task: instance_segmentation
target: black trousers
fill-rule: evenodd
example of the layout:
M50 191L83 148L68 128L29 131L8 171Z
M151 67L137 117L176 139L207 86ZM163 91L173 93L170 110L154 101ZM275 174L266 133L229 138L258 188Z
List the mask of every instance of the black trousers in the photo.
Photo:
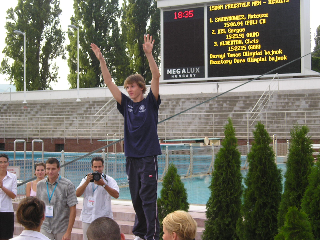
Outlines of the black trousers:
M150 157L136 158L132 158L128 157L126 160L126 170L128 177L129 185L133 206L136 214L134 226L132 230L133 234L147 240L158 240L160 228L159 224L157 208L157 189L158 171L157 156L152 156Z
M14 227L14 212L0 212L0 239L9 239L13 237Z

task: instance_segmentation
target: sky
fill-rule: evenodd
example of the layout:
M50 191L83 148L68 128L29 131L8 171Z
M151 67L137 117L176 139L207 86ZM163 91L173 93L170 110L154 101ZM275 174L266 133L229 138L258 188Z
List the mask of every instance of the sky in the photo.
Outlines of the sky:
M2 1L0 11L0 63L4 57L4 54L2 54L2 50L4 49L5 45L6 30L5 28L6 18L7 14L6 13L7 9L16 7L18 0L12 0L8 1ZM59 68L59 72L58 76L59 78L57 83L50 84L54 90L66 90L70 88L70 85L67 80L67 76L69 72L69 69L66 60L58 59L56 63ZM310 0L310 18L311 38L312 38L310 51L312 51L314 47L314 41L313 39L315 35L316 29L320 24L320 18L319 14L320 4L320 0ZM60 17L62 31L67 32L68 30L68 25L71 24L70 18L73 14L73 0L61 0L60 3L60 8L62 9L62 13ZM0 84L9 84L9 81L5 81L6 75L0 74ZM69 44L68 39L65 34L66 40L65 44Z

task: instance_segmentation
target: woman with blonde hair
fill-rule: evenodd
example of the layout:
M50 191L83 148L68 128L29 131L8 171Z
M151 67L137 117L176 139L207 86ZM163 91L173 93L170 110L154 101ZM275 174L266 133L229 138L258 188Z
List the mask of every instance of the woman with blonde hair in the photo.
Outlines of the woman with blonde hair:
M36 196L37 184L40 180L44 179L45 175L45 163L41 162L36 164L35 165L35 175L37 178L37 179L31 182L28 182L26 186L26 195L27 197L32 196Z
M162 222L163 224L163 230L164 234L163 236L163 240L194 240L196 235L197 229L197 224L196 222L189 213L181 210L179 210L169 214L164 218Z

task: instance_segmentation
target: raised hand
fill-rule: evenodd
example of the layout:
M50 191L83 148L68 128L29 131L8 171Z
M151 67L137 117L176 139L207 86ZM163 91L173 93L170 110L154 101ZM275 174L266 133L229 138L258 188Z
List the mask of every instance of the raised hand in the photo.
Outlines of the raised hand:
M148 54L152 53L152 51L155 40L152 40L152 35L151 37L148 33L147 35L144 35L144 40L143 49L146 55L147 54Z
M91 48L95 54L97 58L99 61L103 59L103 57L101 52L99 48L96 44L92 43L90 44Z

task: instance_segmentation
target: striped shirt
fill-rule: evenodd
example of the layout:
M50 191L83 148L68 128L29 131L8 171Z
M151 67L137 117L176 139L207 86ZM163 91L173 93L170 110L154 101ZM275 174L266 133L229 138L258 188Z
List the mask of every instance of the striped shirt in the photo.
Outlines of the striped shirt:
M66 231L68 227L70 211L70 207L71 207L77 204L77 199L75 191L75 187L73 183L69 180L61 176L61 179L57 178L57 180L52 184L48 181L48 177L38 182L37 187L37 197L43 201L47 205L53 206L53 218L46 217L43 223L41 228L48 232L53 234L62 233ZM49 196L53 195L49 204L49 197ZM49 194L48 195L47 186L48 185Z

